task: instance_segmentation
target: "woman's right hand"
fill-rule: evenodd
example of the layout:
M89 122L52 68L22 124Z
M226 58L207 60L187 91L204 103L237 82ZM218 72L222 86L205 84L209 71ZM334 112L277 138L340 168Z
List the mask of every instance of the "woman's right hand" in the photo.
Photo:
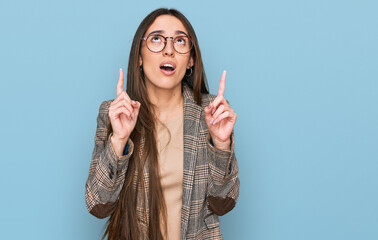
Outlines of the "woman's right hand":
M124 75L122 69L120 69L119 74L119 78L117 86L117 98L110 104L109 109L109 116L113 131L113 136L114 140L119 141L126 143L129 137L135 126L138 116L141 103L131 100L127 93L123 89Z

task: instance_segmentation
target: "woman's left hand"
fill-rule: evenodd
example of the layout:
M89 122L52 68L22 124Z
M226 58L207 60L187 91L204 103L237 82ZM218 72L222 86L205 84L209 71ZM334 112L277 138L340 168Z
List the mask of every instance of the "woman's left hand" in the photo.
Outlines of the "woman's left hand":
M230 150L231 136L232 131L237 118L237 116L224 97L226 75L226 71L224 71L221 77L218 93L217 97L205 108L205 117L206 123L214 145L216 148L224 150Z

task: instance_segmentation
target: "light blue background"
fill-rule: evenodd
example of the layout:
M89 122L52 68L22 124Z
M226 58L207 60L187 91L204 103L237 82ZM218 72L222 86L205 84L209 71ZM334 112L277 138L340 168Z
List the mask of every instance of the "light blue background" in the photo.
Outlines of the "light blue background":
M126 69L132 38L140 21L151 11L158 7L175 7L182 11L193 24L199 39L211 92L216 93L222 70L227 69L226 96L238 116L235 132L241 184L239 202L233 211L221 218L221 226L225 239L281 240L342 239L378 239L378 27L378 1L289 0L247 1L139 1L83 1L71 0L51 1L1 0L0 5L0 82L1 119L0 216L1 239L100 239L105 222L90 215L85 208L84 190L93 148L98 108L101 101L115 98L119 67Z

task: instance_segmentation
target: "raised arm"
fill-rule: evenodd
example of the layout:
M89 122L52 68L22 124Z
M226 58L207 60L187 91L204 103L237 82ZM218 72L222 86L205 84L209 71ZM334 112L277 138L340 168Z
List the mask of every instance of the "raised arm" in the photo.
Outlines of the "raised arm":
M97 126L95 138L95 145L92 156L92 160L90 165L89 174L86 184L85 196L87 208L90 213L99 218L103 218L109 216L113 211L119 196L124 181L129 159L133 152L134 147L133 142L128 138L135 126L139 111L140 103L133 101L128 97L127 93L122 90L123 82L123 73L120 68L120 75L117 86L117 97L113 102L107 101L102 103L100 107L97 119Z
M233 209L238 199L240 182L238 176L238 166L234 151L234 141L233 130L237 117L237 116L224 97L225 87L226 72L223 72L220 83L217 97L205 108L205 119L209 131L209 135L207 140L208 144L208 154L210 175L210 179L208 189L208 200L210 208L214 213L221 216Z

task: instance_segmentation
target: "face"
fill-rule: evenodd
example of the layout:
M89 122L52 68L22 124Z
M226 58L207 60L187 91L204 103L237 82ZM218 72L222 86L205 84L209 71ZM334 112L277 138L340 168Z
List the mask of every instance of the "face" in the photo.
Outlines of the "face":
M140 64L143 68L145 76L146 86L156 88L170 90L181 88L181 82L186 72L186 70L193 66L193 59L190 55L190 52L183 54L176 52L173 46L171 38L168 38L165 48L160 52L156 53L152 52L147 48L146 41L142 41ZM165 37L174 37L188 35L187 30L179 19L173 16L167 15L158 16L148 29L144 37L146 37L152 33L156 33ZM158 38L152 40L155 42L159 41Z

